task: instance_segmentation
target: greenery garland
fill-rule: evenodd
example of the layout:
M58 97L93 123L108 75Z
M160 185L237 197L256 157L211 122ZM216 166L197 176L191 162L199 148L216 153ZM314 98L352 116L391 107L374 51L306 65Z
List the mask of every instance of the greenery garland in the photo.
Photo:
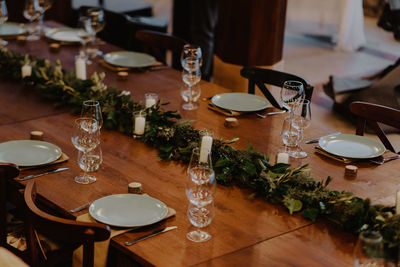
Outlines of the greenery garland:
M320 216L350 233L357 233L361 230L376 230L382 234L386 251L391 257L396 258L400 243L400 215L395 215L394 206L372 205L369 199L362 199L349 192L332 191L326 188L332 178L328 177L324 182L317 182L311 175L306 165L293 169L287 164L279 164L271 165L268 158L263 154L257 151L250 145L246 151L237 150L230 145L236 140L224 141L215 138L212 149L213 165L215 170L217 183L227 186L233 184L250 188L255 192L250 197L260 196L273 203L278 203L284 205L290 213L301 212L303 217L314 222ZM0 52L0 75L5 78L21 81L30 85L27 89L34 88L38 94L52 102L56 106L66 105L71 107L71 111L76 113L80 111L82 102L88 99L97 100L101 103L105 128L116 129L125 134L132 134L132 112L143 109L143 105L132 100L129 92L120 90L116 88L109 88L103 83L104 73L100 74L95 73L90 79L84 80L77 79L72 71L63 70L59 60L54 67L47 59L41 59L2 48ZM142 141L158 149L160 157L165 160L179 160L183 162L188 162L192 149L199 146L199 132L191 126L189 122L180 120L179 114L175 111L164 111L159 101L155 106L151 107L147 118L146 129ZM21 78L21 67L25 64L32 65L32 76Z

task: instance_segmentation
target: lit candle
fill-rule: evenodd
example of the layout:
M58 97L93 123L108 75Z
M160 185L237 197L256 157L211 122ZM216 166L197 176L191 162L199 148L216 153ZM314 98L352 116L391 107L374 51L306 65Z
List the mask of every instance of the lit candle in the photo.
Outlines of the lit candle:
M75 58L75 67L76 77L79 79L85 80L86 78L86 64L85 59L79 56Z
M134 134L138 135L142 135L144 134L145 126L145 122L146 120L144 116L137 116L136 118L135 116L135 121Z
M209 135L206 135L202 137L200 151L200 155L199 162L202 163L207 163L207 160L208 156L211 152L213 137Z
M145 107L148 108L156 104L158 97L158 95L154 93L146 93L145 96Z
M30 65L26 64L22 66L21 71L22 78L28 77L31 76L32 72L32 67Z
M288 153L280 152L282 153L278 153L276 163L283 163L288 164L289 160L289 155Z

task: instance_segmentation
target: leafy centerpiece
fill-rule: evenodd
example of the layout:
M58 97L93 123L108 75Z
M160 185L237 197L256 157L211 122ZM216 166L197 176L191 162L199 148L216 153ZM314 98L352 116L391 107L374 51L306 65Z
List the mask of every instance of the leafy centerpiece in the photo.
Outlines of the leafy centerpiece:
M237 150L231 145L236 139L226 141L215 138L212 149L213 165L215 170L217 182L222 185L227 186L234 184L252 189L254 193L250 197L261 197L271 202L284 205L290 213L301 212L303 217L313 221L321 217L349 232L356 233L363 229L377 230L382 234L387 252L396 255L400 244L400 215L395 215L394 207L389 206L372 205L369 200L360 198L349 192L331 191L327 187L332 178L328 177L324 182L316 181L311 175L306 165L294 169L288 164L279 164L271 165L268 157L256 150L250 145L247 150ZM72 112L79 112L83 101L89 99L96 100L101 103L104 121L104 127L117 130L125 134L132 134L132 112L144 109L143 105L131 99L130 92L107 86L103 83L104 73L99 74L95 73L89 80L78 80L72 72L63 70L60 61L54 66L46 59L41 59L2 48L0 52L0 75L5 78L21 81L29 85L27 89L34 88L39 95L49 100L56 106L66 105L70 107ZM160 157L165 160L174 160L188 162L193 148L199 146L199 131L193 128L188 121L179 120L181 116L175 111L165 111L162 104L159 102L148 110L148 114L145 134L141 137L142 141L158 149ZM28 62L32 69L31 76L22 78L20 68Z

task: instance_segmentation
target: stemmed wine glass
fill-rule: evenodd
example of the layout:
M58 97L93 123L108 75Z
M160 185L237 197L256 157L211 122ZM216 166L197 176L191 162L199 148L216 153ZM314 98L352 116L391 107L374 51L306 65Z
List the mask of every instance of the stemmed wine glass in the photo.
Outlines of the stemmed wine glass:
M39 0L26 0L24 9L23 14L26 19L29 20L30 24L33 24L33 22L37 20L41 16L42 10L42 9L39 4ZM38 27L33 25L31 25L31 26L29 30L29 35L26 39L30 41L38 40L40 39L40 35L38 33Z
M307 153L301 149L300 144L303 138L303 134L304 130L305 129L310 126L311 122L311 118L310 101L308 100L302 100L304 101L298 103L294 107L292 121L292 125L298 132L297 148L291 155L292 157L297 158L302 158L307 157Z
M289 80L290 81L285 81L281 89L280 94L281 100L284 107L289 111L289 115L292 119L293 116L293 112L292 114L293 106L297 103L295 102L301 101L304 97L304 90L303 85L301 82Z
M47 10L50 9L53 3L53 0L39 0L40 12L39 21L38 30L40 34L43 34L44 32L44 22L43 24L44 19L44 15Z
M181 107L186 110L193 110L198 108L198 105L193 103L192 101L197 101L201 93L201 90L192 90L196 84L200 82L201 78L201 74L202 56L201 48L197 46L186 44L183 48L181 55L181 62L183 69L182 78L187 87L182 87L181 94L184 100L188 102Z
M91 19L88 17L84 16L80 16L78 22L78 30L79 28L77 35L79 37L82 47L80 51L80 56L84 58L85 58L87 64L91 64L91 61L88 60L87 49L86 47L88 42L92 39L93 32L94 32L91 25Z
M81 117L93 118L94 119L97 121L99 130L101 129L103 122L102 113L100 105L101 104L97 101L91 100L87 100L83 102L81 113Z
M73 128L73 133L71 139L73 144L79 151L83 152L82 158L84 158L83 163L79 162L80 167L84 172L84 174L75 177L75 182L82 184L88 184L92 183L96 181L96 177L86 173L89 171L88 164L88 160L87 153L95 149L100 143L100 133L97 121L95 119L91 118L82 117L75 120Z
M8 19L8 12L5 0L1 0L0 3L0 26L2 26ZM0 39L0 45L4 46L8 44L8 42L2 39Z
M187 213L189 220L193 226L197 227L197 229L188 233L186 235L189 240L196 242L203 242L210 239L212 235L200 229L209 225L214 217L214 200L216 189L216 183L215 174L211 166L211 157L209 152L205 160L201 160L200 148L194 148L193 151L188 169L188 173L186 181L186 195L189 201Z
M91 28L93 29L92 38L91 40L93 47L96 43L96 37L97 33L103 30L105 26L105 17L104 12L105 11L100 8L95 7L93 8L89 8L86 12L86 16L90 18L91 20ZM104 53L97 48L92 48L88 49L88 53L92 56L90 57L95 57L98 55L100 56Z

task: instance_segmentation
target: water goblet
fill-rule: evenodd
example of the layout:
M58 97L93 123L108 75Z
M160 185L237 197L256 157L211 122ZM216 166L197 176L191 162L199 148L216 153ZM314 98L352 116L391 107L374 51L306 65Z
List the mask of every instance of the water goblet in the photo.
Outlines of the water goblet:
M307 157L307 153L304 151L302 151L300 144L303 139L303 135L304 129L308 128L310 126L311 122L311 118L310 101L308 100L303 100L303 101L294 106L292 121L292 126L298 131L299 135L296 152L295 150L291 155L292 157L297 158L302 158Z
M188 72L194 72L200 69L202 65L202 52L200 47L198 46L193 45L189 44L186 44L183 48L181 55L181 64L184 70Z
M302 83L301 82L289 80L290 81L285 81L281 89L280 94L281 99L283 107L285 107L289 112L290 117L294 116L293 115L293 107L296 103L304 98L304 88Z
M201 94L201 88L198 86L195 87L196 84L200 82L201 78L201 74L200 69L198 69L192 72L190 72L184 69L182 73L182 78L187 87L182 87L181 92L182 98L183 98L185 102L189 102L182 106L183 109L188 110L194 110L198 108L198 106L196 103L192 103L197 101Z
M44 19L44 15L47 10L50 9L53 3L53 0L39 0L40 12L38 30L39 34L43 34L44 32L44 22L43 24Z
M101 129L103 122L102 113L100 103L97 101L91 100L87 100L83 102L82 107L81 113L81 117L93 118L97 121L99 129Z
M5 0L1 0L0 3L0 28L8 19L8 12ZM7 45L9 43L6 40L0 39L0 45L3 46Z
M82 47L80 51L80 55L85 58L87 64L91 64L91 60L88 60L87 47L88 42L92 39L93 32L94 32L91 26L91 19L88 17L84 16L80 16L78 22L78 29L77 36L79 37L80 41Z
M200 229L209 225L214 217L214 201L208 204L203 206L197 206L193 204L189 203L187 213L188 218L190 222L193 226L197 227L197 229L186 234L186 236L190 241L197 242L203 242L208 240L211 238L211 234Z
M364 231L360 233L360 234L353 253L354 266L356 267L367 266L371 266L382 267L386 266L384 257L382 237L380 233L375 231Z
M83 156L85 160L83 161L84 169L83 167L84 174L75 177L75 182L82 184L87 184L92 183L96 181L96 177L87 174L88 168L86 167L88 164L88 157L86 157L86 154L97 147L100 143L100 133L97 121L95 119L91 118L82 117L75 120L73 127L73 133L71 139L72 142L75 147L84 154Z
M99 144L95 149L91 150L85 154L82 151L78 150L78 163L81 169L84 170L86 169L86 172L93 172L98 170L103 161L102 154L101 146Z
M93 47L96 44L96 37L97 33L103 30L105 26L105 17L104 12L101 8L93 7L94 8L89 8L86 12L86 16L90 18L91 20L91 27L93 30L91 41L92 45L92 48L88 48L88 52L91 56L93 58L97 56L102 56L103 52L98 49Z
M39 0L26 0L24 9L23 14L26 19L31 23L29 24L33 24L34 21L38 20L41 14L42 10L39 4ZM29 35L27 36L27 40L29 41L33 41L41 39L40 38L40 36L38 32L38 27L36 26L31 25L30 29L29 30Z

